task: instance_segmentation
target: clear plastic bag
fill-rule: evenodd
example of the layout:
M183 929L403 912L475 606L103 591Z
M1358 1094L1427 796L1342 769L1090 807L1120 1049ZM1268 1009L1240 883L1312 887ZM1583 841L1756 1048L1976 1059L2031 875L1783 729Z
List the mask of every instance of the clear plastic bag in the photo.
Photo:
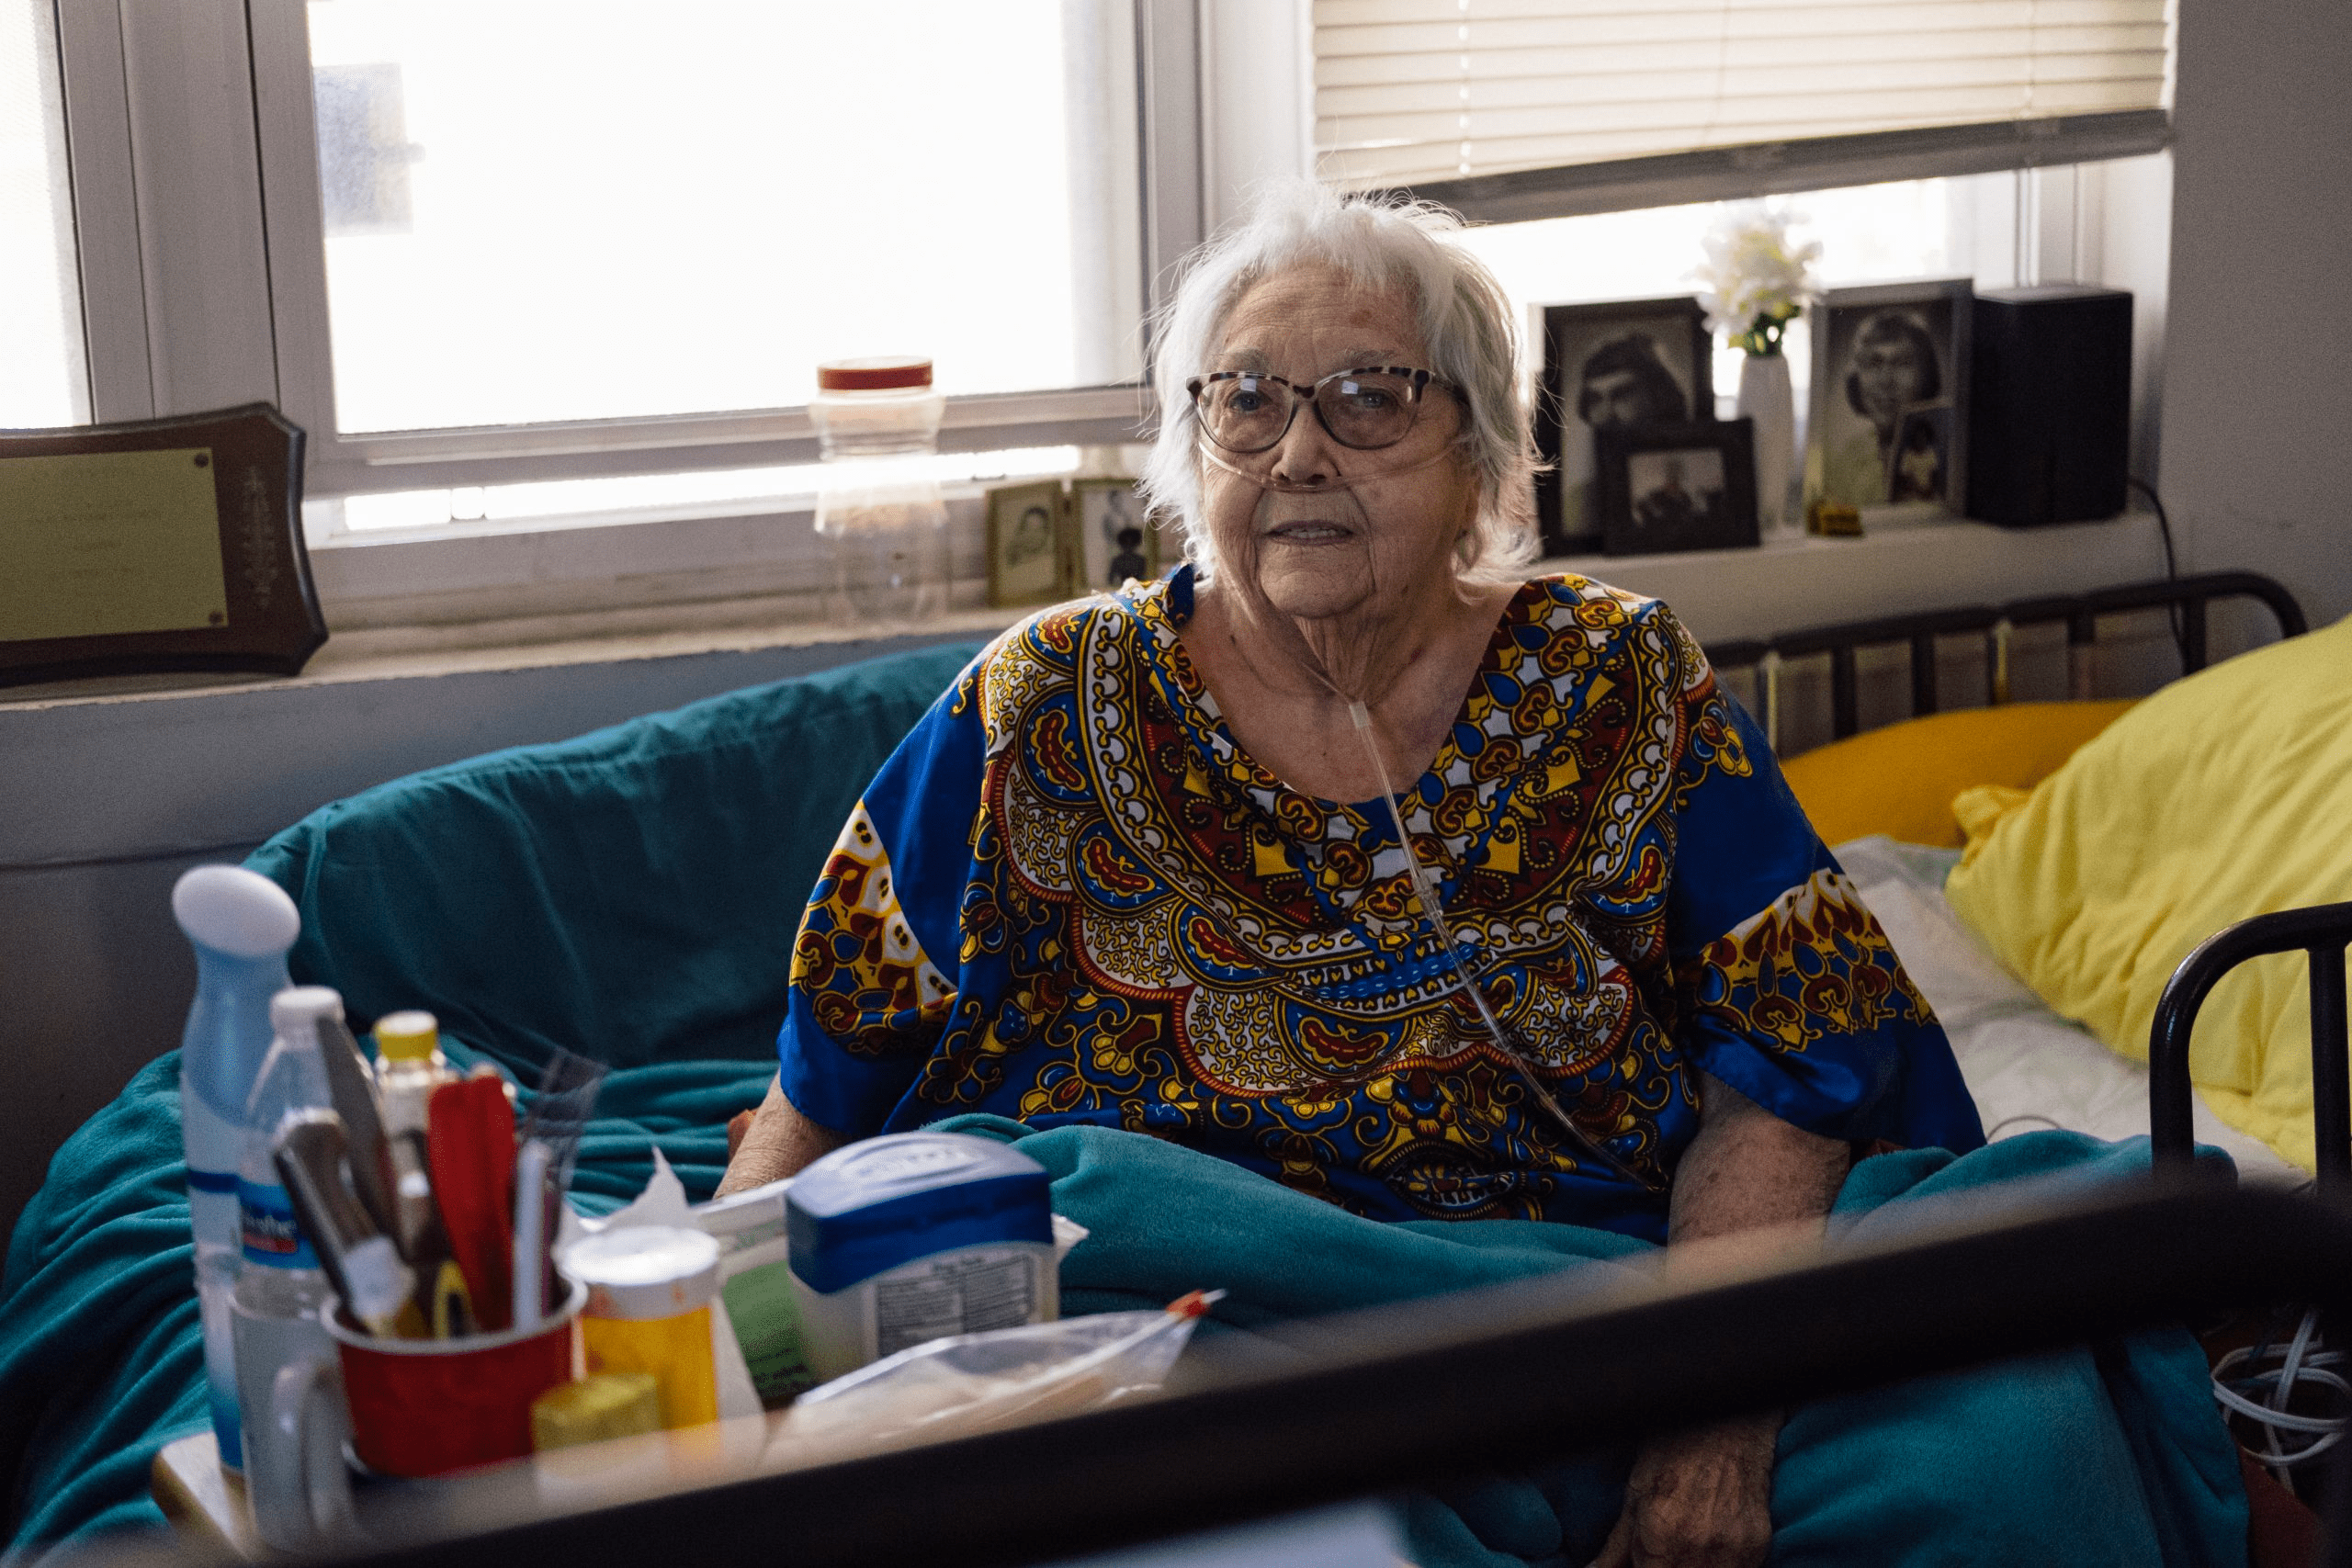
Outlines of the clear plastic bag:
M890 1356L804 1393L793 1406L786 1428L790 1436L816 1443L865 1442L910 1436L933 1441L1003 1425L1075 1414L1159 1385L1188 1341L1198 1320L1224 1292L1194 1292L1161 1310L1105 1314L933 1340Z

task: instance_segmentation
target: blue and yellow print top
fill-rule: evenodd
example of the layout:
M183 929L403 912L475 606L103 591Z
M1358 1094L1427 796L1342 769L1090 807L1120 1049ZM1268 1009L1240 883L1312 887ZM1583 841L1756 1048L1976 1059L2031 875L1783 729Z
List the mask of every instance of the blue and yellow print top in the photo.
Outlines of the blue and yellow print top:
M1407 831L1430 867L1469 969L1521 1050L1497 1047L1410 890L1406 855L1382 803L1338 804L1290 790L1236 745L1179 640L1193 592L1189 568L1170 580L1040 613L979 655L885 764L842 831L796 940L789 1014L779 1037L783 1092L819 1124L860 1137L982 1110L1042 1126L1087 1122L1170 1137L1377 1219L1537 1217L1665 1238L1667 1186L1696 1128L1699 1068L1797 1125L1840 1139L1969 1150L1984 1139L1941 1028L1781 780L1768 749L1668 608L1570 574L1529 581L1506 610L1435 763L1399 799ZM1572 1137L1527 1088L1532 1069L1577 1126Z

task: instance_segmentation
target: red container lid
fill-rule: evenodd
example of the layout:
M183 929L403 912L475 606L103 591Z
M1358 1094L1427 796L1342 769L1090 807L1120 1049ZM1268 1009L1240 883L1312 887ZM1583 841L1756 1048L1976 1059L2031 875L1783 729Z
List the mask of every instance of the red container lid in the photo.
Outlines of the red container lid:
M899 355L840 360L819 365L817 381L821 391L896 389L928 387L933 383L933 360Z

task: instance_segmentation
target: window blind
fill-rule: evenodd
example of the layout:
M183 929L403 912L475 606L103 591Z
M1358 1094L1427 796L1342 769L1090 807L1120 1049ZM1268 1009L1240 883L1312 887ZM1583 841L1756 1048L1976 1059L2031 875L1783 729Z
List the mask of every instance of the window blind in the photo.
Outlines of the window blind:
M2170 33L2165 0L1314 0L1315 142L1319 174L1344 187L1473 190L1510 175L1497 189L1619 183L1630 168L1659 175L1662 160L1702 154L1690 168L1805 168L1919 149L2017 148L1980 165L2063 161L2052 142L2073 136L2162 143Z

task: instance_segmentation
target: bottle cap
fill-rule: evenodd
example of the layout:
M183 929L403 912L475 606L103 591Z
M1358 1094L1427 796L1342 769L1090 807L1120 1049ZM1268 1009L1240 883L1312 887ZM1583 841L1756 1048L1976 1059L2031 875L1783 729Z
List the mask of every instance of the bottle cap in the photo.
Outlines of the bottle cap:
M657 1378L647 1372L605 1372L548 1389L531 1403L534 1450L541 1451L616 1438L650 1433L661 1429Z
M790 1269L809 1289L827 1295L915 1258L967 1247L1009 1242L1053 1244L1048 1172L1016 1148L972 1135L925 1131L885 1135L837 1149L801 1170L786 1194Z
M673 1316L707 1304L718 1292L720 1247L717 1239L699 1230L667 1226L628 1226L590 1236L568 1247L561 1259L563 1271L588 1287L587 1314L594 1317L641 1320Z
M192 942L236 958L262 958L282 953L291 947L300 933L300 917L293 900L274 881L239 866L206 865L191 869L176 881L172 897L173 916Z
M387 1014L377 1021L373 1032L380 1058L394 1061L428 1061L438 1044L436 1018L428 1011L411 1010Z
M933 383L933 361L927 357L880 356L824 362L818 367L819 389L825 391L897 389L930 387Z
M283 1032L289 1024L303 1023L315 1028L320 1019L329 1017L340 1019L343 1013L342 998L337 991L330 987L318 986L297 986L281 990L273 997L270 1005L270 1019L274 1030Z

